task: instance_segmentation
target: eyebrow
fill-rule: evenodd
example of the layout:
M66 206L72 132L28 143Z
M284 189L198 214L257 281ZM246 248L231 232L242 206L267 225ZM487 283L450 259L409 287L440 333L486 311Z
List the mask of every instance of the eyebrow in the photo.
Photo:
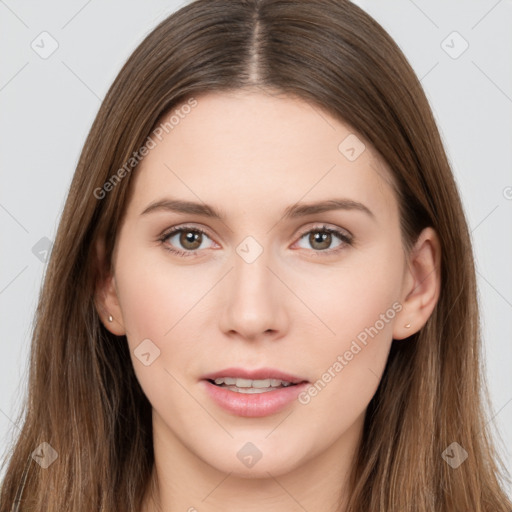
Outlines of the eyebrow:
M284 210L283 219L292 219L333 210L353 210L363 212L373 219L375 219L374 213L362 203L344 198L335 198L316 202L306 203L299 203L289 206ZM140 215L144 215L158 211L170 211L178 213L193 214L220 220L224 220L225 216L224 212L212 206L205 203L198 203L176 199L166 198L150 203Z

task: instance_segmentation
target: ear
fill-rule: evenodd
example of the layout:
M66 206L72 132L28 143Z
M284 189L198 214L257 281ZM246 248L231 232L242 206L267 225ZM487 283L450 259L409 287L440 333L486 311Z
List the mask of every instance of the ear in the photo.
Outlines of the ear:
M115 277L108 264L105 260L105 252L103 240L98 240L96 244L96 253L98 273L94 298L96 309L101 320L106 329L112 333L119 336L126 334L122 313L118 299L118 295ZM112 321L108 320L112 317Z
M420 330L426 323L439 299L441 283L441 245L437 234L433 228L429 227L422 231L408 257L407 268L405 272L401 303L403 307L396 319L393 332L393 338L398 340L406 338Z

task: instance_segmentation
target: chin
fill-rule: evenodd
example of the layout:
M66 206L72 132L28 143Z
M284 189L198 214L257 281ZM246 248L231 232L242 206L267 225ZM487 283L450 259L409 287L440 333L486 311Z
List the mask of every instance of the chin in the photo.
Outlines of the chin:
M299 443L295 446L285 439L276 439L277 443L269 443L269 440L262 439L259 441L255 436L253 441L238 441L231 443L231 447L226 450L223 455L219 453L219 457L212 457L211 451L208 458L203 459L212 466L223 473L230 473L234 476L245 478L267 478L271 475L276 476L288 473L297 468L303 460L307 458L306 453L302 453L305 444ZM231 456L225 457L225 452L233 454ZM250 435L244 439L251 439Z

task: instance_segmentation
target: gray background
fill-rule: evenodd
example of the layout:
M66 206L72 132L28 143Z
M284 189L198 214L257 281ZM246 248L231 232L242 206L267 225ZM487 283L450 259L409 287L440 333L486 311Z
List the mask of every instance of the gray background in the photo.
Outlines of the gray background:
M82 145L102 99L126 58L157 23L184 3L175 1L77 0L65 1L0 0L0 45L3 53L0 68L0 218L1 254L0 277L1 344L0 371L0 455L19 429L14 423L26 386L32 319L45 266L45 252L53 240L62 207ZM379 21L404 51L422 82L439 125L466 210L476 254L480 302L482 313L486 371L493 407L491 422L503 437L498 445L508 469L512 473L512 170L512 0L453 1L439 0L360 0L356 2ZM51 55L52 44L59 46Z

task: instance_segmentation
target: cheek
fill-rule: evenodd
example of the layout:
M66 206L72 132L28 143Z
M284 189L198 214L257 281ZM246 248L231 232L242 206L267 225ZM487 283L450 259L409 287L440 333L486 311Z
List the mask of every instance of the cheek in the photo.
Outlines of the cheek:
M195 270L193 265L179 267L169 262L163 249L156 248L146 249L138 249L136 243L126 239L124 245L120 243L116 265L116 280L119 300L134 370L141 385L151 402L157 402L162 394L169 396L174 390L180 394L180 387L173 375L181 382L183 370L193 368L201 354L202 347L194 328L194 321L202 314L203 300L208 291L212 286L214 279L205 279L205 275ZM138 356L149 352L145 362Z
M164 248L137 248L135 241L133 251L120 246L118 259L116 263L116 277L121 308L128 337L133 342L147 338L154 339L155 343L170 339L191 310L201 299L211 286L192 266L175 266L167 258Z
M403 259L392 243L383 242L372 247L365 251L352 251L340 265L333 267L304 268L286 276L289 280L294 279L294 289L318 319L315 323L318 327L315 338L321 337L322 341L321 348L316 353L325 365L324 355L332 356L334 352L348 349L352 341L361 334L360 339L364 339L364 333L370 329L375 337L375 326L384 339L390 338L395 315L402 308L397 302L400 297L403 269Z
M188 299L193 293L179 278L184 275L177 269L173 271L168 267L151 263L146 252L134 250L122 252L120 247L119 258L116 264L116 277L118 293L133 367L138 381L154 410L162 412L172 410L174 418L193 418L197 414L196 422L201 420L200 412L196 405L182 389L183 376L177 373L176 368L189 368L197 356L195 344L186 339L187 312L192 306Z
M329 280L328 295L317 292L310 296L324 321L335 334L327 332L316 346L318 350L308 352L316 371L315 379L312 386L298 398L307 411L306 415L324 417L329 410L330 423L326 426L325 435L335 437L341 429L347 428L357 415L363 413L378 387L384 370L392 340L392 331L396 316L402 308L399 301L403 268L403 258L389 244L354 258L353 264L333 274Z

